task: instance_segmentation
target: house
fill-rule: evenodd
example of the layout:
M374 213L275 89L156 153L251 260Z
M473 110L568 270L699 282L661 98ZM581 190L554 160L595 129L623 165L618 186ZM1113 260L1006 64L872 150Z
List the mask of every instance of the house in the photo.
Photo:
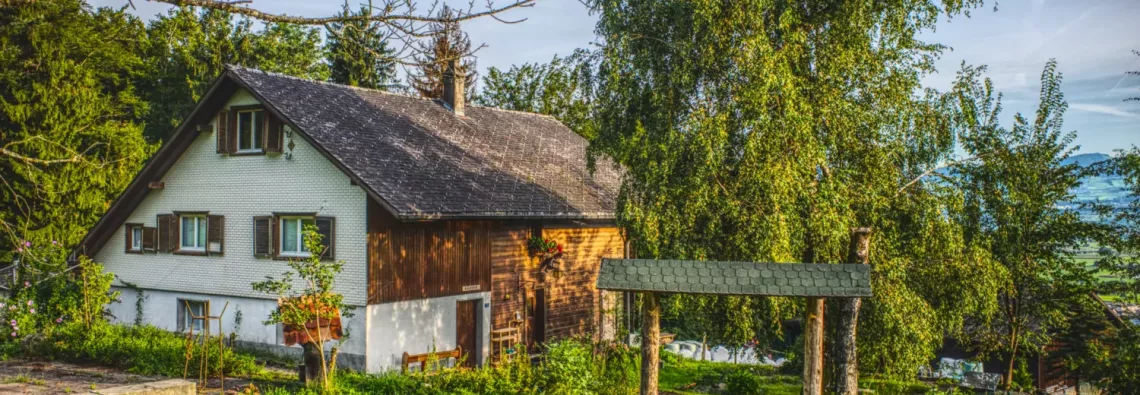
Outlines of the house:
M277 306L273 296L252 291L250 284L287 271L286 259L307 256L298 232L304 225L315 224L326 239L327 257L346 262L334 286L355 309L342 323L348 335L340 350L339 365L374 372L398 368L403 355L462 348L469 364L484 364L493 354L491 333L519 332L515 339L532 347L551 339L575 335L613 336L613 318L604 312L616 309L618 295L599 292L594 285L601 257L624 257L626 246L613 215L622 170L604 157L591 173L586 164L586 141L549 116L464 105L463 87L448 84L446 100L430 100L303 79L231 66L216 80L194 110L84 239L79 249L115 274L124 300L109 307L118 323L142 322L177 332L196 324L188 317L206 312L222 315L222 332L235 334L240 344L284 351L281 328L262 323ZM564 248L561 260L542 261L528 252L528 239L537 236L552 239Z

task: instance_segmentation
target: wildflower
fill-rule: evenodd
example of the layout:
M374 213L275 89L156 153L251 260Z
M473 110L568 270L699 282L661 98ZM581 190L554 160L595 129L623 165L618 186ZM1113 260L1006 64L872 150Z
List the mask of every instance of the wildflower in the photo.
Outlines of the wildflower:
M17 325L17 320L13 319L10 321L10 325L14 327L15 326Z
M25 281L24 284L25 287L30 287L30 283L29 281Z
M28 300L27 304L29 307L33 305L35 303L31 300Z
M19 253L22 253L23 252L23 248L21 247L17 247L17 250L15 250Z
M62 323L63 317L61 316L55 320L57 324L58 323Z
M29 313L34 314L35 312L35 308L31 308L29 312Z
M14 331L11 333L11 337L17 337L17 333L18 332Z
M1 308L5 307L5 303L1 302L0 303L0 308Z
M58 242L56 240L52 240L52 244L53 246L58 245Z
M25 241L24 244L25 247L30 247L31 245L30 241Z

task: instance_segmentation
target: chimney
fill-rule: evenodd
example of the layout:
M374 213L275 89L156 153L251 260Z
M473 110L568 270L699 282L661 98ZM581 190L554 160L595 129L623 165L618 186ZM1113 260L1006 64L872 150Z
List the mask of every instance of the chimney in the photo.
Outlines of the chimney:
M466 76L465 72L460 65L460 59L452 59L448 63L445 71L443 75L443 100L452 110L458 116L465 116L464 112L465 102L465 82Z

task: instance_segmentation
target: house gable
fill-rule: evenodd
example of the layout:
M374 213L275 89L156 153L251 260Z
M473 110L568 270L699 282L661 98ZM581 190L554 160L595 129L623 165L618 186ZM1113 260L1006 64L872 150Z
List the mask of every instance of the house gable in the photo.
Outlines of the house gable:
M144 189L137 203L127 213L120 213L114 228L98 230L105 233L106 241L93 257L122 280L143 288L241 297L266 298L271 296L254 292L249 284L268 275L278 275L287 269L284 261L254 256L254 217L285 213L310 213L335 218L336 258L347 262L336 286L350 304L364 305L366 294L366 215L367 193L331 161L290 127L285 127L284 137L292 149L286 153L257 155L230 155L217 153L214 116L198 118L209 120L193 130L184 130L170 144L180 144L180 151L164 153L175 157L156 158L148 167L169 161L160 175L144 171L135 182L145 186L151 181L162 181L162 189ZM160 252L128 253L124 247L127 240L125 224L141 224L147 227L157 227L157 216L180 212L207 213L224 217L224 253L210 256L192 256ZM224 108L262 104L249 91L237 88L213 109L215 114ZM122 199L130 199L129 191Z

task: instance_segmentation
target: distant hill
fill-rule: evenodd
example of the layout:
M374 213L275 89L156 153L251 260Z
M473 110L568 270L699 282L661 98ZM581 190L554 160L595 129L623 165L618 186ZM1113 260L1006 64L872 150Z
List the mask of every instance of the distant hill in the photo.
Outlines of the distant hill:
M1071 203L1071 207L1077 208L1076 206L1082 203L1098 202L1119 207L1127 205L1132 199L1122 177L1118 176L1099 176L1088 178L1082 181L1082 184L1074 189L1075 199ZM1111 158L1111 156L1101 153L1090 153L1071 156L1064 163L1074 163L1084 168ZM1095 214L1083 209L1081 214L1087 218L1093 218Z
M1103 153L1089 153L1085 154L1082 154L1071 156L1062 163L1068 164L1075 163L1083 167L1087 167L1093 164L1110 159L1111 159L1111 156Z

